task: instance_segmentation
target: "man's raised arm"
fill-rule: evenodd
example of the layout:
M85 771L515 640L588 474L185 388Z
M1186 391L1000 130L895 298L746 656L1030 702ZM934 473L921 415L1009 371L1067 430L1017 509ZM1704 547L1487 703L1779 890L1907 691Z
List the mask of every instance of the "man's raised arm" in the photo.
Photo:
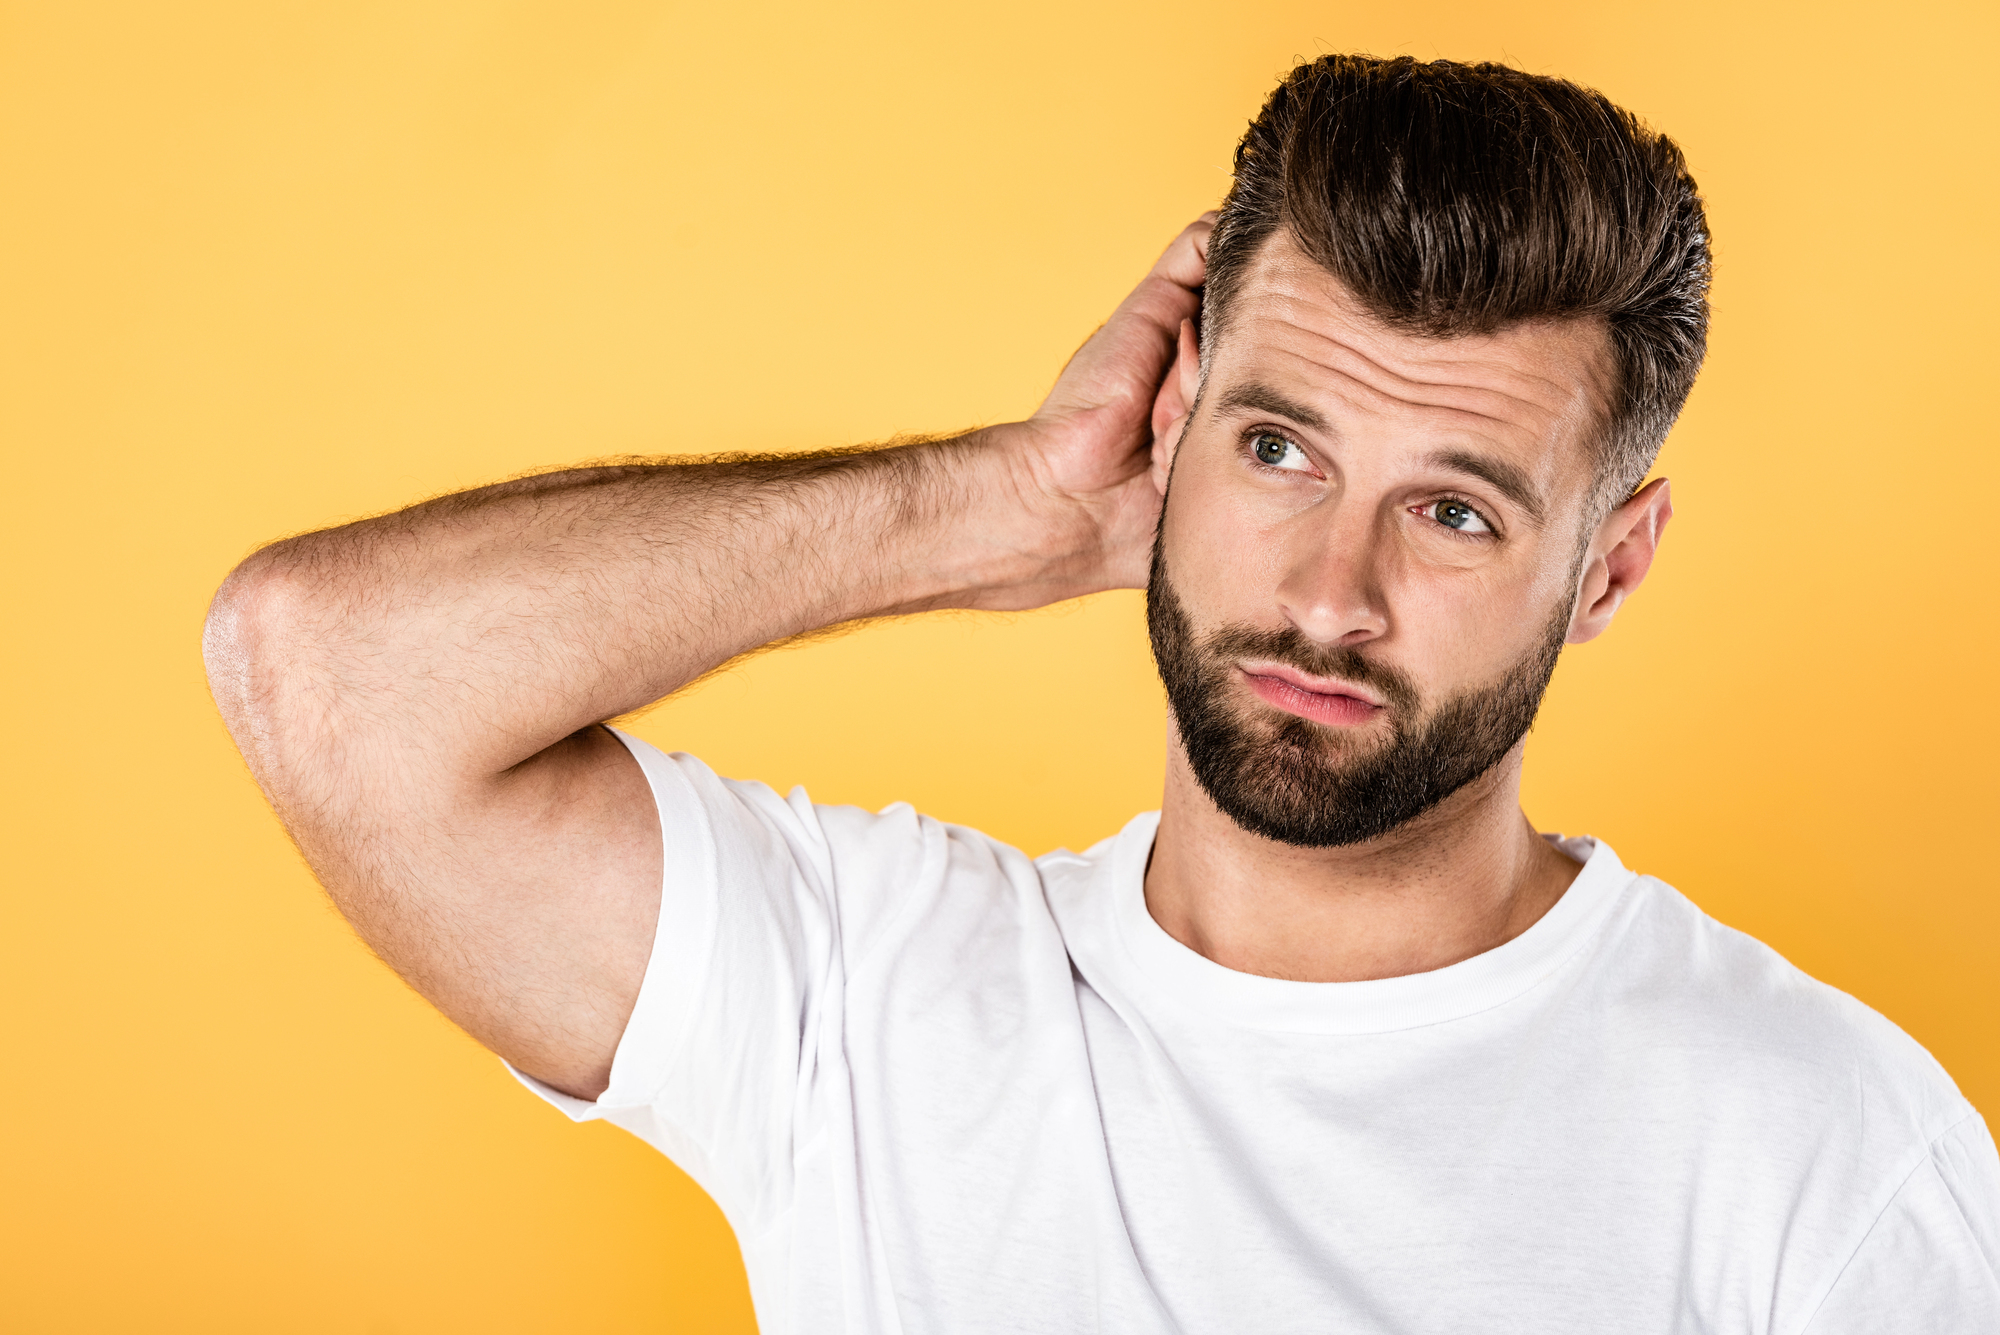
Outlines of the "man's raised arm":
M942 440L830 455L585 468L503 483L272 545L249 558L222 585L203 641L212 691L257 780L336 903L373 949L446 1014L515 1065L583 1098L600 1093L645 970L663 869L657 822L643 774L600 722L643 706L758 646L854 619L947 607L1021 609L1110 587L1142 586L1164 467L1156 448L1184 410L1170 366L1182 321L1195 316L1209 221L1191 225L1066 370L1033 420Z

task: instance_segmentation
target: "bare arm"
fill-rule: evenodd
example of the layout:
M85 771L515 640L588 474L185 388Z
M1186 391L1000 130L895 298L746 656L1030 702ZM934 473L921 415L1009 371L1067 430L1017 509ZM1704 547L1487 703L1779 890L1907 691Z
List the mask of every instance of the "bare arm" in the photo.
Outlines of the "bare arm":
M855 619L946 607L1021 609L1110 587L1141 585L1161 492L1154 442L1181 414L1170 365L1181 320L1194 316L1208 223L1193 225L1071 363L1033 420L942 440L819 456L593 467L500 484L273 545L241 564L216 595L204 641L211 686L232 734L269 799L341 910L379 954L452 1019L517 1066L582 1097L600 1094L645 969L662 875L659 829L643 776L601 722L664 697L731 658L764 644Z

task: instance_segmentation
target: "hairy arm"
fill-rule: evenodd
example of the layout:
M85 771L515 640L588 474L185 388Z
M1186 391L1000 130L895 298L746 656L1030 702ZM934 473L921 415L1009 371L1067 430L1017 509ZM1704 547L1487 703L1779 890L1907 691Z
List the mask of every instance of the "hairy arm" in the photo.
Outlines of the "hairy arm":
M1208 224L1192 225L1070 364L1034 419L957 437L815 456L628 464L565 471L466 492L262 549L228 576L211 610L204 642L210 681L225 720L263 790L338 906L373 949L451 1018L514 1064L580 1097L600 1094L642 978L657 916L663 858L644 776L601 722L658 700L738 655L774 641L859 619L946 607L1016 609L1142 581L1161 486L1157 444L1182 411L1169 367L1181 321L1194 315Z

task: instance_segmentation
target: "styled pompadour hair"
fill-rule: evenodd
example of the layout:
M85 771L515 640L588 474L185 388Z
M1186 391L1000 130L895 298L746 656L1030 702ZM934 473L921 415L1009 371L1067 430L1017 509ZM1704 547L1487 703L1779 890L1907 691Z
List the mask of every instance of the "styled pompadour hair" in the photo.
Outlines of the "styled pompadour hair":
M1711 261L1704 209L1679 147L1592 89L1498 65L1332 54L1296 67L1274 91L1236 150L1233 182L1210 243L1203 313L1204 343L1222 335L1253 258L1280 226L1385 325L1434 337L1486 333L1524 320L1595 316L1606 322L1617 363L1617 386L1598 464L1598 506L1617 505L1641 483L1685 401L1705 355Z

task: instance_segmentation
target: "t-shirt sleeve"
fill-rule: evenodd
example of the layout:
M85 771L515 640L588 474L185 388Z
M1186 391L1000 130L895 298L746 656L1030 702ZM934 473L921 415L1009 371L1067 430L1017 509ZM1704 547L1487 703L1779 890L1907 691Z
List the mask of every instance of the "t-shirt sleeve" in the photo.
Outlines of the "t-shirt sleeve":
M1872 1227L1805 1328L1806 1335L1883 1335L1887 1332L1922 1332L1926 1335L1989 1335L2000 1330L2000 1157L1983 1120L1974 1113L1940 1136Z
M789 1205L798 1109L813 1101L815 1080L842 1077L837 1053L843 980L883 921L935 872L941 857L941 828L900 804L874 814L847 807L814 807L801 789L784 798L762 784L722 779L693 757L661 752L640 739L619 733L647 776L658 808L665 855L661 910L644 981L614 1058L609 1086L595 1102L579 1101L515 1071L524 1084L576 1120L610 1120L659 1148L708 1190L739 1230L756 1228Z

